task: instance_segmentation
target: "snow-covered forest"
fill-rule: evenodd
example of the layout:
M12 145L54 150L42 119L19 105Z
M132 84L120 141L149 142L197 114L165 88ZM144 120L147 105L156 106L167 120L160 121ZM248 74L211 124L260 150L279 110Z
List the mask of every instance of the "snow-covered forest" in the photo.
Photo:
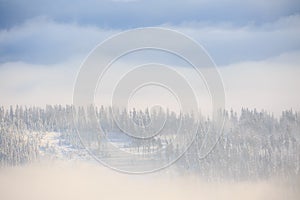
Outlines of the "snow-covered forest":
M280 176L289 177L298 176L300 172L300 113L290 110L282 112L281 116L276 117L265 111L242 109L239 115L233 111L223 111L226 121L223 132L217 144L207 156L201 157L201 150L206 130L210 130L208 139L218 134L214 127L214 123L208 118L200 117L198 133L192 145L188 150L174 165L177 170L183 173L193 172L209 179L231 179L235 180L264 179L273 176ZM44 138L50 133L58 133L58 141L55 145L59 146L67 144L76 153L84 151L77 133L78 129L87 133L86 138L82 138L89 146L101 151L103 141L91 127L87 111L83 109L76 110L71 106L49 106L44 108L15 106L7 109L3 107L0 108L0 166L13 166L37 161L44 156L43 150L49 148L49 144L45 144ZM113 116L111 107L102 107L92 110L96 117L97 123L101 125L102 130L110 141L115 142L118 146L131 152L150 153L156 149L164 147L161 155L167 160L178 153L180 146L172 142L172 138L178 129L180 118L183 129L188 133L189 127L194 125L195 118L193 114L181 116L169 111L165 112L161 110L156 112L131 110L132 111L118 110L117 115ZM145 135L153 127L164 118L168 120L165 128L160 137L154 137L147 141L134 138L125 137L119 125L133 132L144 131ZM133 120L137 126L131 126L128 120ZM150 120L153 125L147 129ZM118 119L118 125L114 119Z

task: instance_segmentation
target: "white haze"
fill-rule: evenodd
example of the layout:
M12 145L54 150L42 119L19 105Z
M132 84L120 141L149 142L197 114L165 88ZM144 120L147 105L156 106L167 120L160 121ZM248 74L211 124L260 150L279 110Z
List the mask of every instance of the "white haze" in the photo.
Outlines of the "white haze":
M264 109L279 116L282 110L291 109L300 110L300 95L297 88L300 84L299 52L294 52L261 61L245 62L219 67L220 73L224 82L226 98L226 109L232 108L237 111L244 107ZM20 105L30 105L43 106L47 104L71 104L73 88L76 78L77 72L79 71L80 61L73 61L60 64L48 66L42 66L24 63L20 62L1 64L0 69L0 89L1 97L0 104L6 106L19 104ZM195 73L188 73L189 69L186 68L187 80L195 83L199 99L205 102L201 105L210 105L210 100L207 91L203 90L203 84L202 80L195 76ZM136 106L149 104L149 95L142 102L143 98L138 98L139 102L135 102ZM116 74L112 73L107 80L112 81L116 79ZM168 97L162 105L171 105ZM111 88L109 82L107 83L108 89ZM162 94L159 100L163 101ZM111 93L111 89L106 92Z
M291 189L289 185L275 180L271 181L243 182L235 183L224 182L220 183L201 181L194 176L184 177L172 177L166 171L162 171L157 174L139 175L132 175L122 174L102 167L97 165L77 163L72 163L58 162L50 164L35 164L19 167L2 168L0 171L0 199L11 200L19 200L23 199L38 200L42 199L45 200L72 200L83 199L94 200L104 199L117 200L121 199L126 200L146 200L161 199L184 200L182 199L197 200L201 199L210 200L264 200L268 199L277 200L287 199L292 200L297 200L300 196L299 191L297 192Z

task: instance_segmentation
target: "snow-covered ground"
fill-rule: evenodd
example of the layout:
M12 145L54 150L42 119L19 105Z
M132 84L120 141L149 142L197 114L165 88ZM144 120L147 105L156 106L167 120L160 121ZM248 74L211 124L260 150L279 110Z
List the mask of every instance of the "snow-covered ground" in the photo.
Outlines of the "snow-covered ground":
M112 168L119 169L123 171L129 171L134 172L138 168L141 170L146 169L153 165L154 160L151 160L140 158L143 161L138 162L132 157L129 155L132 153L137 153L139 152L134 152L134 148L124 147L120 147L124 144L124 140L110 140L111 144L120 149L122 151L119 151L114 148L107 148L105 154L98 154L94 156L98 158L101 157L100 162L97 162L90 153L83 147L80 148L71 144L63 138L61 133L57 132L44 132L40 133L40 137L39 153L41 160L50 161L48 160L61 161L83 161L84 163L97 164L103 163Z
M88 153L84 148L78 148L73 146L64 139L62 138L61 133L57 132L44 132L42 136L39 151L40 156L45 159L49 159L68 160L78 160L87 161L91 160L91 156Z

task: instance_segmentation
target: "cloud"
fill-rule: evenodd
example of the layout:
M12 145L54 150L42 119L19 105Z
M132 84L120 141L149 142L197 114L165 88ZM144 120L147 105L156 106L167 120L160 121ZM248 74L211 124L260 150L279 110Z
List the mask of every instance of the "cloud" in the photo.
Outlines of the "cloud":
M8 30L4 30L0 31L0 52L1 56L0 61L21 61L25 62L46 64L62 62L75 57L83 59L94 46L105 39L112 34L117 32L117 30L104 30L94 27L87 26L83 27L76 24L63 24L54 22L54 21L44 17L40 17L28 21L21 25Z
M59 22L76 22L82 25L88 24L103 27L128 29L128 28L148 26L156 26L165 23L179 24L185 21L189 21L194 20L199 21L208 20L216 22L227 21L231 21L237 24L244 24L249 22L262 23L275 20L280 17L294 14L300 12L299 1L295 0L274 0L271 2L267 1L251 0L240 2L233 0L186 0L188 1L176 0L171 1L165 0L156 0L148 1L144 0L138 1L134 1L92 0L83 1L79 0L69 0L53 1L47 0L42 1L36 0L2 0L0 8L1 17L0 18L0 26L8 28L24 22L26 20L40 16L47 16Z
M228 108L254 107L267 109L272 112L277 113L284 109L294 108L299 110L299 96L296 88L299 84L300 42L299 38L300 32L300 15L291 15L272 22L260 24L249 24L241 26L230 22L215 23L208 21L187 21L177 25L166 23L160 26L174 29L184 33L193 38L205 47L219 67L226 87L227 101ZM92 48L110 36L119 32L124 29L102 29L95 26L83 25L72 23L58 22L46 17L39 17L27 21L21 25L8 29L1 29L0 34L0 89L1 97L0 104L7 105L15 104L32 105L59 104L72 104L72 91L81 62ZM171 65L177 61L165 55L157 55L150 51L150 55L138 54L133 60L137 59L141 62L149 62L153 57L158 58L157 61L170 60ZM115 79L112 74L110 81ZM129 64L130 58L125 64Z
M183 23L176 26L169 24L162 24L161 26L180 31L192 37L205 47L218 65L228 64L248 60L263 60L269 57L274 57L287 52L291 52L300 49L300 15L293 15L281 18L276 21L259 25L251 24L244 26L237 26L231 23L217 23L192 21ZM37 64L51 64L63 62L71 58L83 59L88 53L92 49L98 44L110 36L120 32L123 29L103 29L93 26L84 26L74 23L65 23L57 22L45 17L40 17L28 21L20 25L10 29L5 29L0 31L0 63L20 61Z
M261 25L249 24L245 26L237 26L229 22L229 23L212 24L208 22L187 22L178 26L166 25L166 26L182 32L193 38L205 47L209 53L218 65L222 65L239 62L248 61L257 61L266 59L270 57L275 57L285 53L295 51L300 49L300 40L298 36L300 33L300 15L293 15L291 16L283 17L273 22L262 24Z

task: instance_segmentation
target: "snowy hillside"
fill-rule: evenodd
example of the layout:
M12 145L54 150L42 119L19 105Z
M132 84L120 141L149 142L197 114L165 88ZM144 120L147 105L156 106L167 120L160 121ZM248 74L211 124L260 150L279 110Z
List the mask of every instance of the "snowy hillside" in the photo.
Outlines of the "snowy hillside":
M130 168L136 164L130 158L119 154L112 150L104 155L102 149L108 143L129 154L146 155L152 154L161 149L158 160L169 160L174 158L181 147L171 142L178 127L177 125L179 116L172 113L165 114L173 125L166 127L161 136L154 137L149 140L142 140L130 137L120 130L113 120L109 108L102 108L95 111L98 121L105 133L106 141L98 137L96 130L91 129L87 113L82 113L79 120L74 122L72 106L47 106L46 109L17 107L8 109L0 108L0 166L7 166L20 165L41 160L75 160L97 163L92 157L101 157L117 166ZM240 116L233 112L223 112L226 120L223 134L218 143L205 158L201 158L201 150L205 136L203 130L210 128L208 140L217 134L211 121L203 117L200 119L201 127L192 145L184 155L174 164L174 168L182 173L196 173L207 179L232 179L236 180L263 179L273 176L283 176L287 178L300 175L300 114L293 111L285 111L278 119L267 113L254 110L243 109ZM148 119L147 112L129 112L123 111L118 117L123 119L122 122L126 125L127 121L131 119L141 123ZM185 116L183 123L186 127L187 133L194 120L192 116ZM155 116L151 116L151 120L161 120L158 112ZM79 140L78 130L84 133ZM93 156L89 155L87 148ZM144 165L148 165L146 160Z

